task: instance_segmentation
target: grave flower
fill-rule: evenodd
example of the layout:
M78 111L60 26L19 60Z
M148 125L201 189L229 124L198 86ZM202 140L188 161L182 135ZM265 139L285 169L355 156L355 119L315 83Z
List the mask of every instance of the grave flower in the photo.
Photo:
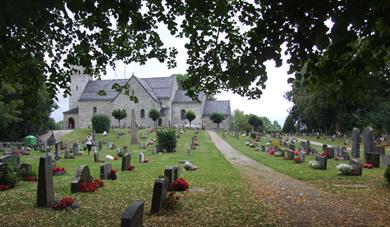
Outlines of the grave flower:
M93 182L89 182L81 183L80 186L80 191L83 192L93 192L97 190L99 188L104 186L104 182L103 181L99 179L95 179Z
M180 201L180 197L179 195L175 195L175 192L171 192L169 193L168 194L166 200L164 202L164 207L167 209L173 209L177 207L178 203L179 199Z
M65 169L61 167L54 167L52 171L53 171L53 174L54 176L63 175L65 174Z
M117 179L116 170L112 169L110 172L109 178L112 180L116 180Z
M0 184L0 191L2 191L6 190L10 188L10 186L5 184Z
M37 177L35 176L26 176L23 178L27 181L36 181L37 179Z
M175 191L185 191L189 188L189 184L182 178L179 178L175 180L172 184L172 186Z
M309 160L309 166L314 169L320 169L321 167L320 163L319 162L315 160L311 160L310 162Z
M129 165L128 170L129 171L134 171L135 167L134 165Z
M344 163L341 163L337 165L336 168L339 173L339 174L344 175L351 175L352 171L352 166L348 164Z
M272 147L269 147L268 151L269 155L274 155L276 151L276 148L271 146Z
M69 197L64 197L57 201L56 201L52 208L56 210L60 210L64 209L69 208L73 209L78 208L80 207L79 203L74 200L73 198Z
M365 163L363 166L363 168L367 168L368 169L374 168L374 165L370 163Z

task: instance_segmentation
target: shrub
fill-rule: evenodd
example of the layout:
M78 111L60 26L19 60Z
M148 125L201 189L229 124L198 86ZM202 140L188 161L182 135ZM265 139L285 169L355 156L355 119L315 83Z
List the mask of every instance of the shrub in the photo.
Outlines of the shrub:
M251 132L250 135L250 136L252 139L256 139L256 133L255 132Z
M390 166L388 166L385 171L385 172L384 176L388 184L390 184Z
M164 149L168 152L175 152L176 150L176 144L177 140L176 139L175 131L176 130L167 128L165 129L161 129L157 131L157 141L159 146L161 150L165 150Z
M92 122L93 128L96 132L97 133L103 133L104 131L108 132L110 128L110 119L107 115L101 114L97 114L92 117Z

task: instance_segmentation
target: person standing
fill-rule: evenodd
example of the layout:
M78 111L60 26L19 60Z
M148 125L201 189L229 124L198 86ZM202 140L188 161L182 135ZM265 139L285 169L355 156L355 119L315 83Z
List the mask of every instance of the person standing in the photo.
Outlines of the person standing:
M92 134L88 134L87 138L86 139L86 143L88 152L88 156L89 155L92 148L93 143L93 139L91 135Z

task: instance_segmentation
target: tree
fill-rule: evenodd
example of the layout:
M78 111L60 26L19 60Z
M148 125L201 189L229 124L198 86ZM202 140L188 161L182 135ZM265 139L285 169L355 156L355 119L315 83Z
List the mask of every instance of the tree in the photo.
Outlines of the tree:
M210 115L210 119L213 123L217 124L217 129L219 129L219 125L225 118L223 114L221 113L215 112Z
M252 131L258 131L262 129L263 127L263 123L260 117L259 117L255 115L251 114L252 115L249 115L248 123L252 126Z
M282 131L286 133L294 133L296 131L295 128L295 124L293 119L290 114L289 114L286 119L284 123Z
M246 115L244 112L237 109L235 109L233 114L231 124L232 124L231 128L234 130L238 130L240 131L244 130L248 134L251 129L251 127L249 123L248 124L249 115Z
M110 120L109 116L108 116L104 114L94 114L91 120L92 122L93 129L97 132L95 133L103 133L104 131L108 132L110 128Z
M279 123L275 120L276 121L273 121L272 127L272 131L280 131L281 129L281 127Z
M190 127L191 129L191 123L196 117L195 113L191 111L187 111L185 115L186 119L189 121Z
M125 109L114 109L112 112L112 116L116 119L118 120L118 125L120 129L120 120L127 117L127 114Z
M156 126L156 122L160 117L160 113L155 109L151 109L149 112L149 118L150 118L154 121L154 125Z
M289 56L290 74L294 73L295 79L308 78L307 83L341 83L345 89L350 91L363 82L354 79L367 75L379 80L387 78L389 73L389 60L390 38L388 14L390 7L387 1L358 1L352 0L338 1L334 0L322 1L248 1L244 0L230 1L226 0L216 1L122 1L116 0L110 1L36 0L32 8L29 1L2 0L1 4L0 21L0 38L1 42L0 71L1 78L15 76L9 72L12 67L23 69L22 63L15 65L9 60L17 56L25 56L28 62L45 73L49 93L54 97L57 87L67 89L65 94L69 94L68 83L71 70L70 64L84 65L88 71L97 77L106 70L107 65L113 66L116 61L145 63L149 59L156 59L167 64L170 68L176 66L175 57L178 51L174 48L165 46L157 32L160 24L166 27L172 35L187 38L186 46L188 55L188 79L182 84L189 94L195 96L200 90L210 94L220 90L231 90L240 95L256 98L261 96L267 77L265 62L273 60L277 67L281 66L283 54ZM25 78L32 77L36 79L42 75L32 75L25 71L20 77ZM326 20L334 23L329 27L325 25ZM389 86L389 80L383 80ZM352 93L356 98L359 93ZM44 56L51 60L45 61Z

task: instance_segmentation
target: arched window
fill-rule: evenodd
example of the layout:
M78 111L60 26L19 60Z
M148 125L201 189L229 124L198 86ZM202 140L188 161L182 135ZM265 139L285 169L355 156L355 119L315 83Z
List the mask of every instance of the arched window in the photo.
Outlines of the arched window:
M76 91L78 91L78 85L76 85Z
M158 126L161 126L162 124L162 119L160 117L158 120Z
M186 112L183 108L181 111L181 120L185 120L185 116Z
M97 113L97 107L93 107L93 114L96 113Z
M140 118L144 118L145 116L145 110L143 109L141 109L140 114Z

